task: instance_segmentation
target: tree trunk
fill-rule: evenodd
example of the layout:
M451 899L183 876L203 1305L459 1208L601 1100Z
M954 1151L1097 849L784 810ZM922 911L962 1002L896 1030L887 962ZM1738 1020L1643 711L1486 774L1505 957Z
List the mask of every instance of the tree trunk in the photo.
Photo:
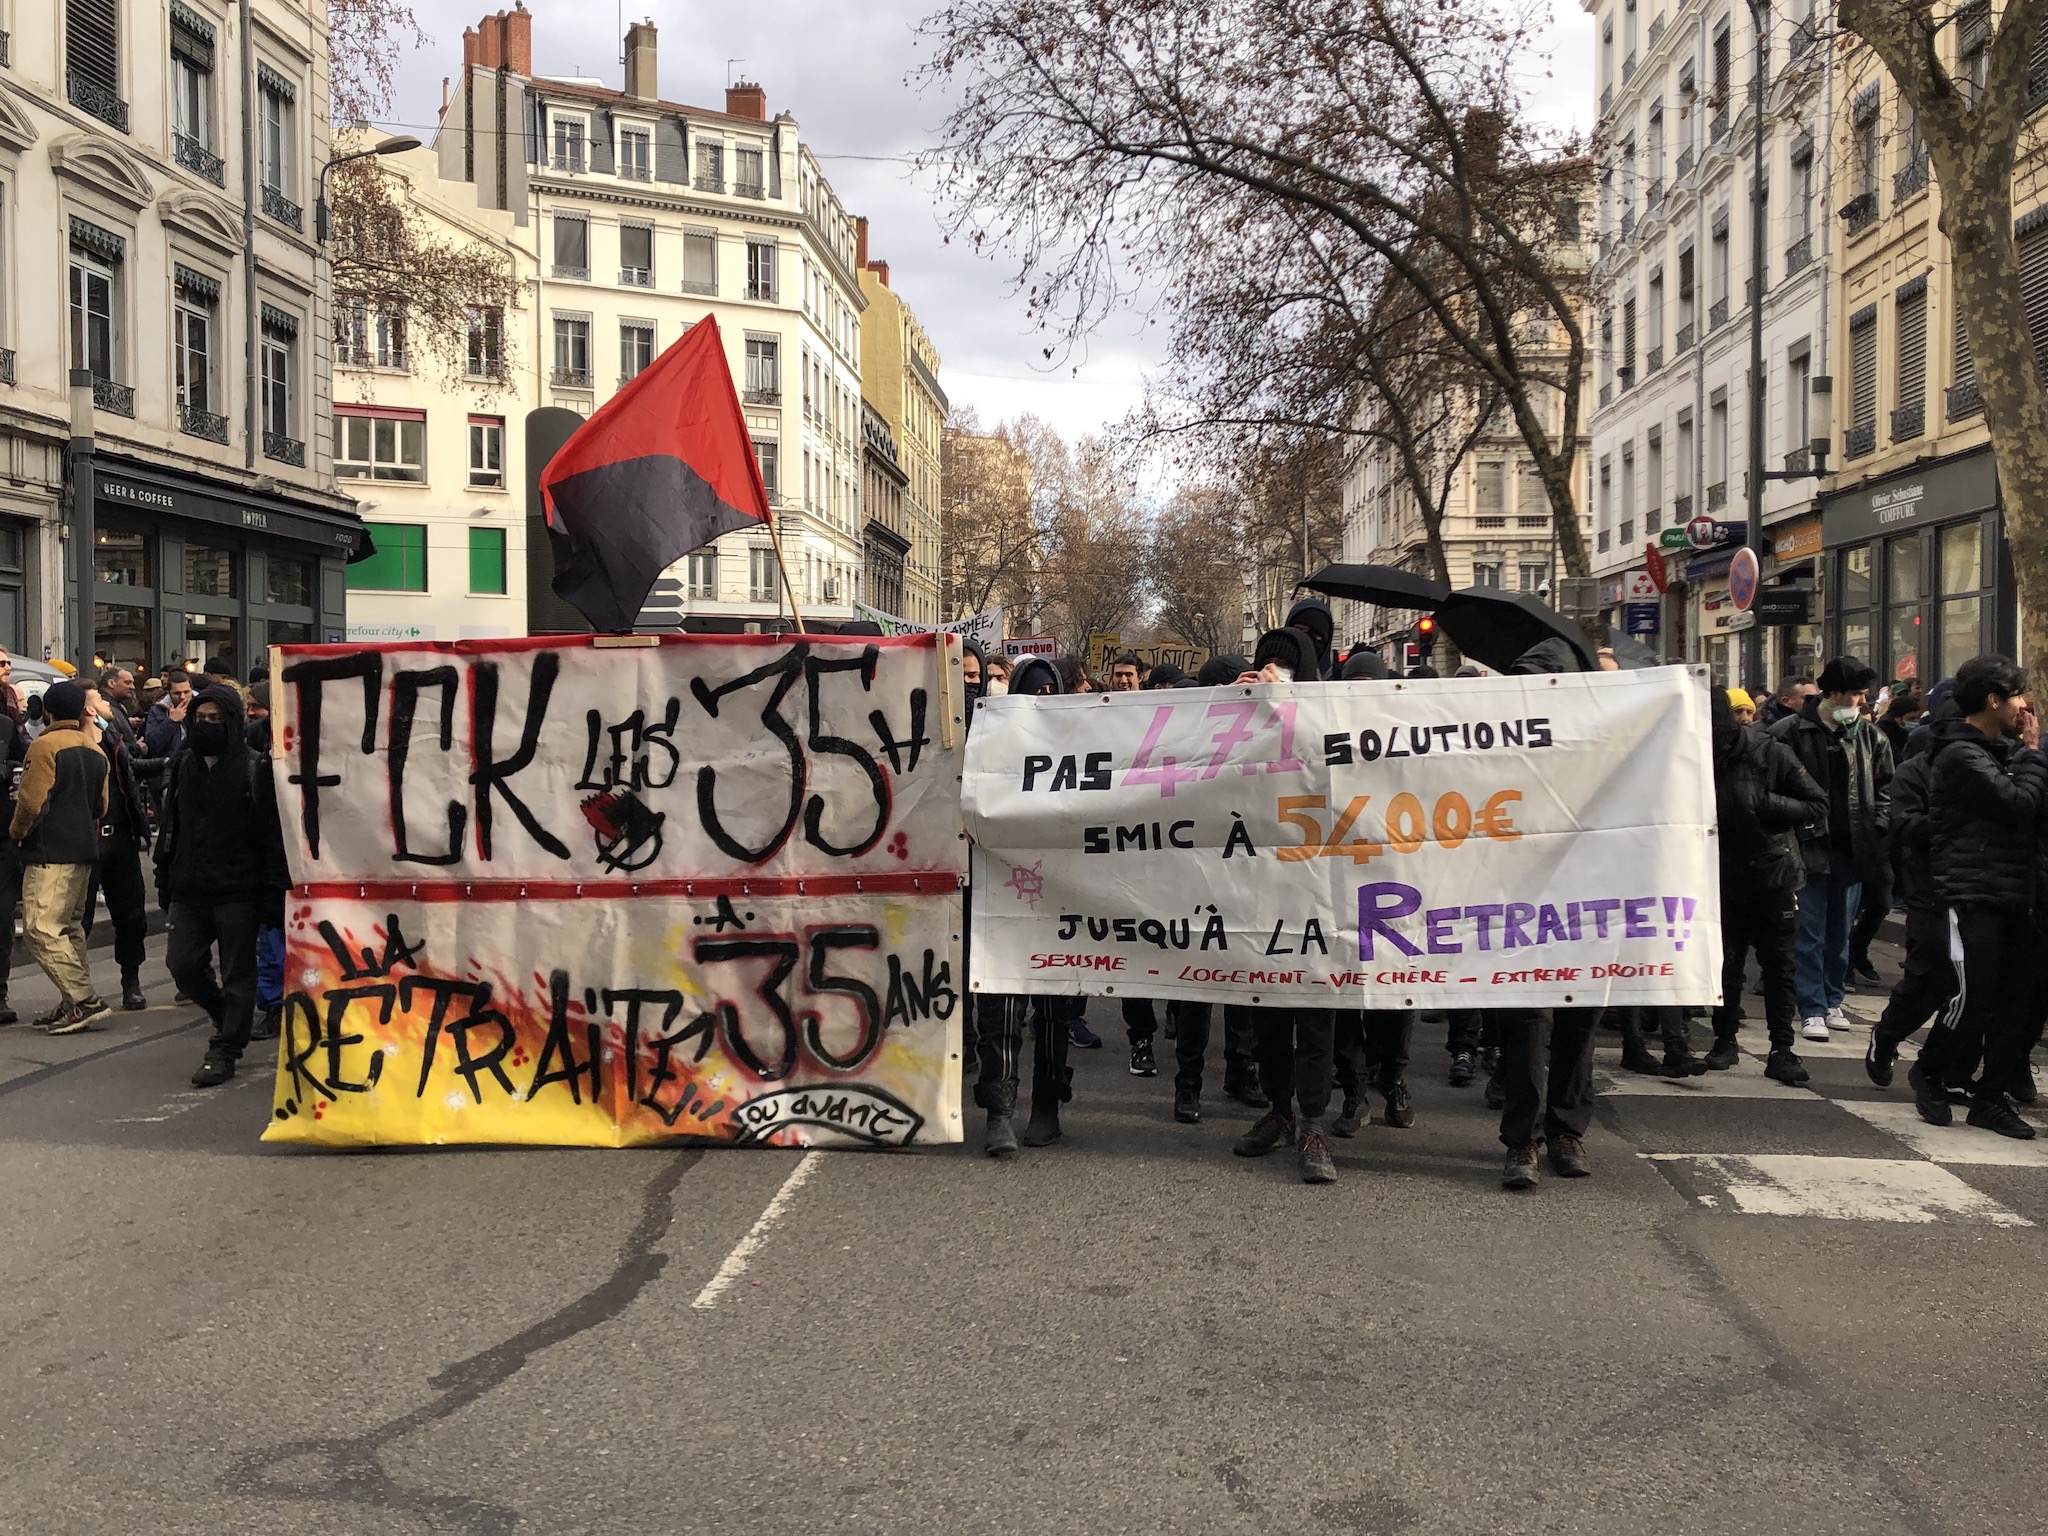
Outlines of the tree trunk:
M1561 575L1581 577L1590 575L1590 561L1573 493L1572 478L1576 455L1561 461L1555 457L1536 462L1551 508L1554 535L1562 568Z

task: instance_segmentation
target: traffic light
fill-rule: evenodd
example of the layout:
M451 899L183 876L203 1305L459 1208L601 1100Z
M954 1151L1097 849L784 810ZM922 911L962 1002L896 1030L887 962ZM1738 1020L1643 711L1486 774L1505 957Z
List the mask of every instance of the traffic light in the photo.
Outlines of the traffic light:
M1437 622L1433 616L1425 614L1418 619L1415 626L1415 644L1422 659L1426 661L1431 657L1437 638Z

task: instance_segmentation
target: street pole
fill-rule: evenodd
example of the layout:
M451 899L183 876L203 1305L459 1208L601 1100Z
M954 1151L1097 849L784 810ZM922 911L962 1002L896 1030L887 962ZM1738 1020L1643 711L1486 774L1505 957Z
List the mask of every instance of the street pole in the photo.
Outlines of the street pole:
M1763 491L1767 480L1765 463L1767 391L1764 358L1764 307L1767 246L1764 122L1769 38L1756 0L1748 0L1755 45L1751 91L1755 110L1753 126L1751 243L1749 465L1747 480L1747 545L1760 561L1763 554ZM1753 622L1741 635L1740 687L1763 687L1762 628Z

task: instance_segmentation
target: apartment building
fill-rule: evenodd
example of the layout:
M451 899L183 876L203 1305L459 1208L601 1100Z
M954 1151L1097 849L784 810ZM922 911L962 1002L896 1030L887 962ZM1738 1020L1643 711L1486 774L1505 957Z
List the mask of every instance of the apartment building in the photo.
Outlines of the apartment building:
M0 34L0 487L0 644L89 664L97 656L139 669L222 658L244 673L269 644L341 638L345 565L363 533L349 501L334 492L328 389L329 272L311 217L328 154L326 9L292 0L67 1L0 12L15 28ZM75 434L93 441L67 483L64 446Z
M1583 0L1595 20L1600 117L1599 258L1595 269L1597 406L1592 420L1594 564L1616 623L1624 581L1657 551L1671 579L1656 646L1673 659L1707 662L1721 682L1754 685L1815 667L1821 633L1815 624L1767 630L1762 678L1741 678L1737 611L1729 597L1727 569L1746 533L1750 467L1750 305L1763 304L1766 467L1784 475L1814 470L1813 443L1831 436L1832 351L1838 347L1829 246L1830 170L1827 130L1837 86L1835 46L1809 0L1754 11L1740 0ZM1819 479L1767 479L1762 504L1766 548L1758 551L1766 583L1817 586ZM1724 524L1717 545L1673 548L1686 524L1703 516ZM1761 132L1764 156L1762 211L1757 210L1752 158ZM1751 269L1755 218L1766 220L1764 267Z
M906 540L902 618L932 626L941 621L940 566L941 434L951 406L938 380L940 356L911 308L891 286L888 262L869 260L867 219L856 220L856 261L867 311L861 331L861 372L866 396L890 433L905 480L902 495L902 520L894 535ZM891 534L882 531L874 537L886 547ZM864 599L887 611L894 611L875 597Z
M434 150L418 149L378 160L396 200L423 217L429 240L450 247L473 243L504 254L522 301L509 313L495 309L475 311L458 348L419 335L407 314L343 294L335 302L334 463L338 484L356 497L376 552L348 566L347 638L365 640L500 638L527 633L525 417L541 400L524 304L537 282L538 261L529 236L506 211L480 208L474 185L441 179Z
M475 184L481 207L505 210L538 254L523 344L541 372L540 403L587 415L706 314L718 317L795 588L785 593L766 528L733 533L678 563L650 596L640 627L729 632L785 620L793 599L808 623L850 621L863 570L861 359L864 298L856 267L855 229L790 113L768 117L766 90L745 80L726 90L723 111L666 101L658 92L656 28L641 22L627 31L624 87L534 73L530 14L520 5L465 32L463 68L443 109L435 147L443 177Z

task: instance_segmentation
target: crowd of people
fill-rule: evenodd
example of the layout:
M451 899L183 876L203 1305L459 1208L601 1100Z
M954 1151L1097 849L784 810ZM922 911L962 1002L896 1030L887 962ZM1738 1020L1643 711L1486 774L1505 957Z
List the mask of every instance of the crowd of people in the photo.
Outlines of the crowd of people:
M112 930L121 1009L149 1007L142 985L151 883L166 920L166 962L181 1000L199 1005L214 1026L192 1084L205 1088L228 1081L251 1039L277 1035L283 988L283 912L288 876L271 772L268 674L259 668L246 688L220 659L196 675L175 667L139 686L133 670L113 665L84 680L65 678L26 698L10 679L12 660L0 652L0 759L7 767L7 837L0 840L0 913L20 904L22 943L58 993L55 1004L27 1026L57 1036L94 1029L112 1010L92 979L88 939L102 903ZM0 922L0 1026L21 1021L5 999L15 929Z
M1384 1123L1402 1129L1416 1121L1406 1077L1416 1023L1443 1029L1451 1087L1480 1082L1489 1108L1498 1109L1507 1188L1535 1187L1542 1155L1566 1179L1591 1173L1583 1140L1592 1115L1594 1046L1602 1023L1619 1033L1624 1069L1678 1080L1736 1067L1751 957L1761 977L1768 1078L1794 1088L1811 1080L1796 1047L1857 1027L1842 1006L1850 984L1878 982L1869 948L1897 902L1904 905L1904 965L1864 1053L1869 1080L1888 1089L1904 1042L1931 1024L1908 1080L1921 1118L1942 1126L1966 1103L1968 1124L2024 1140L2036 1129L2014 1106L2036 1101L2030 1060L2048 1010L2048 850L2048 769L2022 671L2004 656L1978 656L1923 695L1908 681L1878 690L1875 670L1848 656L1832 659L1817 678L1791 678L1761 704L1741 690L1713 689L1710 707L1723 940L1722 1000L1717 1007L1505 1008L1444 1012L1224 1005L1224 1096L1263 1114L1234 1143L1236 1155L1255 1158L1291 1145L1304 1182L1334 1181L1330 1137L1351 1138L1371 1119L1368 1092L1380 1096ZM1101 1048L1081 998L1002 996L974 993L966 1027L987 1154L1001 1159L1060 1140L1062 1106L1073 1098L1070 1047ZM1246 656L1212 656L1195 676L1120 654L1107 667L1111 691L1305 680L1374 684L1391 676L1377 652L1334 653L1332 615L1319 599L1305 599ZM1160 1025L1174 1049L1173 1118L1200 1124L1213 1006L1128 998L1120 1002L1132 1075L1156 1077ZM1094 680L1070 658L1020 658L1012 665L970 644L965 664L971 701L1002 692L1040 696L1093 690ZM1515 661L1514 674L1579 670L1587 661L1565 642L1543 640ZM1021 1134L1016 1125L1025 1030L1033 1035L1030 1112ZM1711 1045L1695 1053L1692 1020L1710 1012Z

